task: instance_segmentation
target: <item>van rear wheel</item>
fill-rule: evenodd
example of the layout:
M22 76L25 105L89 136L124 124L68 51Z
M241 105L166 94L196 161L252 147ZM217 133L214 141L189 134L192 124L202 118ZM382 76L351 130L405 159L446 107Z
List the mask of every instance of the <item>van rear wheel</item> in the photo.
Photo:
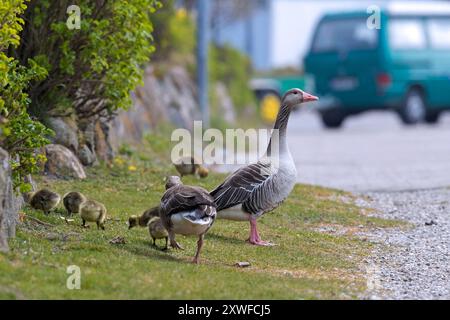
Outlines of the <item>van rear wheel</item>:
M332 109L328 110L325 110L320 112L322 122L326 128L337 128L341 127L342 124L346 116L346 115L342 110L336 109Z
M425 100L421 91L417 89L411 89L407 94L403 105L399 111L400 117L404 124L410 125L419 123L425 120L426 114L426 107Z

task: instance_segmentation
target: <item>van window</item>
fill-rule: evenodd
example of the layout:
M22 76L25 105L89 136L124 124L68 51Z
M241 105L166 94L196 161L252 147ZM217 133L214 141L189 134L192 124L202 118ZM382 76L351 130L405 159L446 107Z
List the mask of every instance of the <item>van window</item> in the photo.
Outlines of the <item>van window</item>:
M402 18L396 19L395 18L390 21L388 28L389 42L391 49L425 49L427 44L426 43L426 39L422 21L419 19Z
M312 52L338 51L361 50L373 49L377 46L378 34L377 30L368 28L366 24L366 19L356 18L355 19L337 20L325 21L320 24L313 43L312 48Z
M430 42L430 46L435 49L450 49L450 18L446 19L442 18L437 18L435 19L429 19L427 23L427 28Z

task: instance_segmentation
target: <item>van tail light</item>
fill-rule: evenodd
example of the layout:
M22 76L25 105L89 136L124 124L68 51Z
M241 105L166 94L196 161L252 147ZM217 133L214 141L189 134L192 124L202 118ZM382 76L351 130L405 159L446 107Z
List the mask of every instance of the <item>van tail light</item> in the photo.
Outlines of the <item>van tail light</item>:
M387 73L381 73L377 75L376 81L378 86L384 88L385 88L391 85L392 81L392 80L391 76Z

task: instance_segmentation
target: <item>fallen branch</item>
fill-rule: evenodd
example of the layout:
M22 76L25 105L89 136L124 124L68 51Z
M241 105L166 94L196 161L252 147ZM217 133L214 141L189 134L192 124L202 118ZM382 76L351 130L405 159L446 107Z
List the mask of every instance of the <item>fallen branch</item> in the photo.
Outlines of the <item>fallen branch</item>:
M29 219L41 225L49 227L56 227L55 225L48 223L42 221L34 217L24 214L22 217L23 218Z

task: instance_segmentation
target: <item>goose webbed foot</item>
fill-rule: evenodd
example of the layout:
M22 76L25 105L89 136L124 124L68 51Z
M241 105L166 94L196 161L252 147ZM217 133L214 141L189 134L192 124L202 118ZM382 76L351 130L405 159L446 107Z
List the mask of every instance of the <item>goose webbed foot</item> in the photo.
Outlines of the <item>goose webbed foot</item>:
M252 245L263 246L274 246L277 245L273 243L268 241L264 241L260 239L259 240L255 239L249 239L251 238L247 239L247 242Z
M264 241L261 239L257 230L257 225L256 218L251 217L250 220L250 235L246 242L248 242L253 245L262 246L273 246L276 244L266 241Z
M173 232L169 232L169 238L170 246L175 249L184 250L184 249L175 239L175 234Z
M184 250L184 249L179 243L175 241L173 242L171 241L170 245L172 248L180 250Z

